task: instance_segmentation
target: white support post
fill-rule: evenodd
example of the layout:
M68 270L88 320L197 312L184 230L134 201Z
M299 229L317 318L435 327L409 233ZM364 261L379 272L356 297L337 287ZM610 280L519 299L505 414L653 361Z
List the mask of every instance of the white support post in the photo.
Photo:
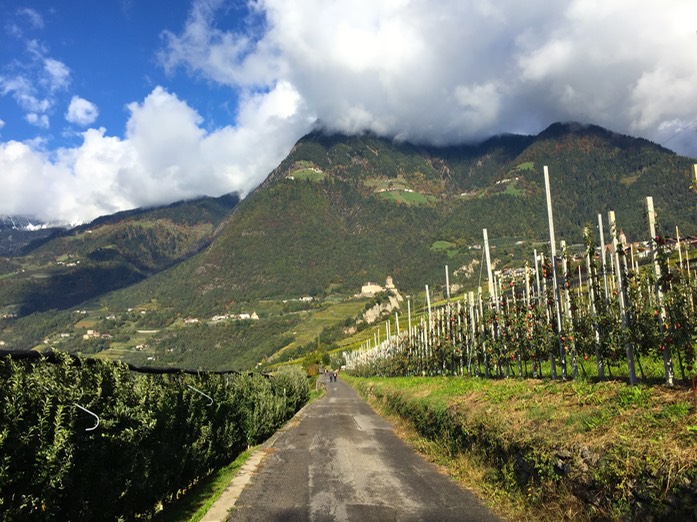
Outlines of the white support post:
M615 269L615 274L620 312L623 329L626 329L628 325L625 302L626 298L625 291L622 279L622 272L619 253L620 245L617 234L617 228L614 211L609 211L608 218L611 230L613 247L613 265ZM630 342L625 339L625 346L629 377L631 386L637 383L634 359L633 348Z
M536 290L537 296L536 294L538 305L542 304L541 298L543 297L541 284L540 277L540 268L537 250L535 248L534 251L535 272L536 280Z
M485 255L487 266L487 270L488 286L489 296L492 302L497 302L492 268L490 254L488 235L486 227L483 232Z
M530 285L530 269L528 261L526 260L524 268L525 286L525 304L526 308L529 308L531 300L530 297L531 288Z
M433 329L433 324L431 307L430 294L428 285L425 285L426 300L427 304L428 318L428 323L429 339Z
M446 291L447 302L449 305L450 301L450 291L449 274L449 270L448 265L445 265L445 271Z
M487 378L490 376L489 369L489 365L488 356L486 348L486 326L484 318L483 307L482 288L480 285L478 288L478 306L481 329L482 347L483 359L485 375Z
M564 295L564 314L566 322L573 335L573 322L571 306L571 277L569 271L567 255L567 247L566 242L562 240L560 243L562 251L562 264ZM578 369L575 345L575 342L569 332L566 332L564 343L566 353L567 346L571 356L572 376L575 380L578 376Z
M468 348L467 367L468 375L472 376L472 357L474 350L476 346L476 327L474 299L474 292L469 290L468 297L469 314L470 326L471 340L468 344Z
M655 289L657 298L657 303L659 310L659 322L662 338L666 317L666 311L664 301L663 289L661 283L661 276L662 276L660 264L658 258L658 250L659 246L657 241L655 215L653 200L652 196L646 196L646 209L649 227L649 231L654 248L653 253L654 268L656 279L656 285ZM666 384L673 386L673 368L671 352L669 345L664 342L663 355Z
M602 215L598 213L599 240L600 238L600 251L602 271L604 283L605 300L607 304L609 297L608 280L606 264L606 252L604 236Z
M588 290L590 305L590 309L593 319L593 324L595 340L595 353L598 378L604 381L604 362L601 356L600 347L601 349L600 336L597 312L595 302L595 291L594 287L591 254L587 251L586 255Z
M407 296L408 314L408 321L409 341L410 346L412 343L412 328L411 309L411 305L410 296Z
M676 240L679 257L679 270L682 275L683 269L683 261L682 248L680 238L679 227L676 225L675 229L676 233Z
M566 379L567 375L565 351L562 340L563 332L561 314L561 298L557 275L556 262L556 244L554 228L552 204L548 168L546 165L543 167L548 217L551 257L553 287L555 298L555 305L560 362L561 366L562 379Z

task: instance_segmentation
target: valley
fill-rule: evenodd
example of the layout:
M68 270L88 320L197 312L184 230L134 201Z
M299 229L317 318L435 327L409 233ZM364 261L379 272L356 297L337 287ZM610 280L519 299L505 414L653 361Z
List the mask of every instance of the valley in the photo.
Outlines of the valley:
M159 364L204 369L250 368L282 361L298 360L315 351L339 353L346 333L356 330L367 302L353 297L364 283L392 276L401 293L410 296L416 314L425 307L424 284L445 297L443 269L449 266L453 292L473 291L487 278L483 270L482 229L488 228L495 270L521 269L534 250L545 251L546 217L541 175L542 165L550 165L558 236L566 240L572 253L582 251L582 226L595 227L597 213L613 208L630 242L645 237L644 196L652 194L659 212L658 227L670 238L678 224L683 238L697 234L697 205L690 189L692 161L644 140L621 135L591 125L555 124L536 136L502 135L477 145L436 148L389 141L369 134L352 137L314 133L302 138L266 181L241 201L234 195L183 202L166 207L125 212L30 242L19 254L1 258L0 269L1 342L7 349L56 348L147 365ZM213 321L216 316L236 319Z
M144 372L188 372L198 387L210 385L211 371L232 371L250 379L239 391L248 402L260 376L280 375L290 364L305 387L324 367L352 370L345 379L386 412L399 415L416 444L456 474L479 486L481 495L512 519L554 520L586 516L621 517L631 509L641 513L686 512L694 482L694 411L687 383L693 369L691 346L694 318L684 316L694 284L697 195L693 190L694 159L680 157L653 144L589 126L555 124L537 137L502 136L475 147L427 148L366 136L307 135L259 188L240 201L237 196L210 198L112 216L32 242L0 262L0 350L51 352L71 369L67 353L90 358L84 367L84 382L95 382L89 368L133 376L126 366L106 363L121 360ZM600 285L598 271L581 271L591 257L600 263L596 218L615 209L633 284L630 314L640 319L631 331L642 382L629 388L614 281L605 294L601 347L593 334L590 289ZM549 163L558 237L568 242L564 259L558 258L575 330L569 338L552 332L550 263L538 269L532 252L549 252L541 166ZM645 195L655 199L664 273L675 278L667 309L674 320L658 333L647 234ZM675 384L663 385L658 338L675 344ZM173 376L162 396L195 402L204 391ZM475 310L473 295L488 284L486 246L500 296ZM270 414L288 413L284 387L264 403ZM89 405L108 413L109 396L98 385ZM4 370L30 380L40 373L24 372L7 356ZM412 322L415 338L398 337ZM68 378L61 387L86 391ZM671 475L654 474L648 460ZM530 296L525 274L536 304L521 306ZM249 438L260 428L248 421ZM568 345L571 378L565 374ZM682 247L675 247L679 225Z

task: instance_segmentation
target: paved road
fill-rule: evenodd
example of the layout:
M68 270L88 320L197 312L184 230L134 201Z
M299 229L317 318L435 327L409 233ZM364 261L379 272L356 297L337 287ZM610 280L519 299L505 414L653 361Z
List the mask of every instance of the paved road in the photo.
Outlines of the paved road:
M416 521L499 521L472 494L462 489L397 438L389 424L376 415L368 405L348 386L340 381L327 383L327 395L309 406L301 413L296 424L279 436L240 495L231 514L231 521Z

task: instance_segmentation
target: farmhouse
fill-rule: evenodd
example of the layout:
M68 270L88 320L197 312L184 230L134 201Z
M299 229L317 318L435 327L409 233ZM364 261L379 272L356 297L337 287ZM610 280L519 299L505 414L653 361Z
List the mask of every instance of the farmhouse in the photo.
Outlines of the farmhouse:
M85 334L83 334L82 338L86 340L89 339L99 338L101 335L100 333L94 330L90 329L89 328Z

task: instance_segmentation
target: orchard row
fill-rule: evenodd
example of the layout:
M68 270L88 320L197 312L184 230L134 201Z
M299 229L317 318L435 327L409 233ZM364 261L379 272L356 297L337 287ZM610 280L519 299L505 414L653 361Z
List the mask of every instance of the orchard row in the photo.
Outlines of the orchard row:
M399 332L399 316L395 318L396 334L390 335L389 323L384 341L367 342L359 350L343 353L348 370L361 375L468 375L566 378L591 375L600 378L626 376L633 385L639 377L648 380L655 377L655 368L659 367L666 383L672 385L677 371L682 380L691 379L696 367L694 341L697 331L697 318L694 313L697 296L697 274L690 265L690 253L686 243L681 242L676 228L676 238L670 241L657 234L652 198L646 198L648 240L641 255L648 263L640 264L638 251L624 242L613 212L608 213L612 244L605 243L602 216L598 215L598 238L585 228L585 259L570 255L563 240L557 255L548 174L545 168L550 240L549 254L533 252L533 264L526 263L522 277L505 281L493 272L489 251L487 229L483 230L488 279L488 291L469 292L460 300L451 300L446 266L447 302L432 310L429 291L426 285L426 309L416 325L412 325L411 306L408 312L408 327Z

